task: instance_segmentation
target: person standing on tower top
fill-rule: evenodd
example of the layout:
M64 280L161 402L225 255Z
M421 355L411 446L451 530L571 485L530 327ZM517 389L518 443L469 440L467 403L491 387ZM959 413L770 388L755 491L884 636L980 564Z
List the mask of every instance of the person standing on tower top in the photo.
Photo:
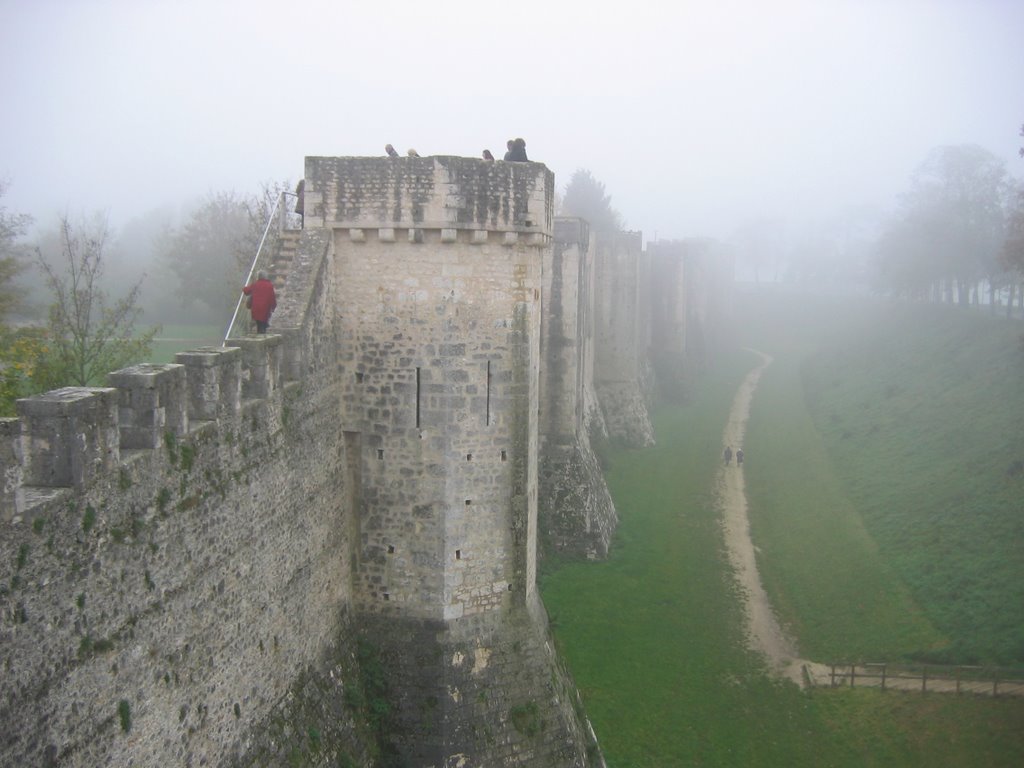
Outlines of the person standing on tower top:
M515 138L512 142L510 149L505 158L506 160L516 162L528 162L528 159L526 151L526 143L524 139L520 138Z

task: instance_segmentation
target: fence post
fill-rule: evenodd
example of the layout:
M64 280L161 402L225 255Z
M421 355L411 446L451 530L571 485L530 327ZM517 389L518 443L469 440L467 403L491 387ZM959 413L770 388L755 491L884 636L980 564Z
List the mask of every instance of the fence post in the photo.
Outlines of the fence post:
M887 664L883 664L882 666L881 689L884 691L886 688L886 680Z
M993 670L993 697L995 697L999 694L997 692L998 690L998 670Z
M961 675L962 667L958 665L956 669L956 693L959 695L961 692Z
M852 690L855 685L855 677L856 663L851 664L850 675L850 686Z
M835 676L835 669L836 665L832 663L831 667L830 680L830 685L832 688L836 687Z
M922 693L926 692L927 678L927 665L923 665L922 670Z

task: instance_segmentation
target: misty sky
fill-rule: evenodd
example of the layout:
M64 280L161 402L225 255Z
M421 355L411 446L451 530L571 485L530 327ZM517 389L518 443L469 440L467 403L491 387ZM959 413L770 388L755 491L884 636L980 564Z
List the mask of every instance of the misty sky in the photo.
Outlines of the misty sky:
M604 183L627 226L653 237L726 236L744 219L778 217L798 224L854 206L890 207L931 146L976 142L1004 159L1014 176L1024 176L1018 132L1024 120L1024 3L1019 0L747 0L588 2L378 1L146 0L0 0L0 176L11 186L0 204L47 224L59 214L106 210L115 227L154 208L216 191L255 192L262 181L300 178L305 155L381 155L388 141L403 153L478 155L485 146L500 156L508 137L523 136L531 158L553 169L560 193L574 170L585 167Z

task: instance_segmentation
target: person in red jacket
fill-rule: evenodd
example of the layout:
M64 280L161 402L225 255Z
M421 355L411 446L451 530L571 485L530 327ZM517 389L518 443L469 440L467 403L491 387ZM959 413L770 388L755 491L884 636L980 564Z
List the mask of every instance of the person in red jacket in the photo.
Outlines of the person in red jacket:
M247 304L250 308L252 319L255 323L258 334L265 334L272 314L276 306L276 297L274 287L264 271L259 271L256 281L242 289L244 294L249 297Z

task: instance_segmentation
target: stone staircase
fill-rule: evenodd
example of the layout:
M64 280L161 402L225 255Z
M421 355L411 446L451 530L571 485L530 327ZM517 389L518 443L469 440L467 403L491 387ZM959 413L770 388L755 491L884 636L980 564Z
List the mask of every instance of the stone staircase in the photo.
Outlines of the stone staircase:
M274 284L276 292L280 293L287 283L287 279L295 257L302 232L301 230L284 230L279 233L278 249L267 271L270 279Z

